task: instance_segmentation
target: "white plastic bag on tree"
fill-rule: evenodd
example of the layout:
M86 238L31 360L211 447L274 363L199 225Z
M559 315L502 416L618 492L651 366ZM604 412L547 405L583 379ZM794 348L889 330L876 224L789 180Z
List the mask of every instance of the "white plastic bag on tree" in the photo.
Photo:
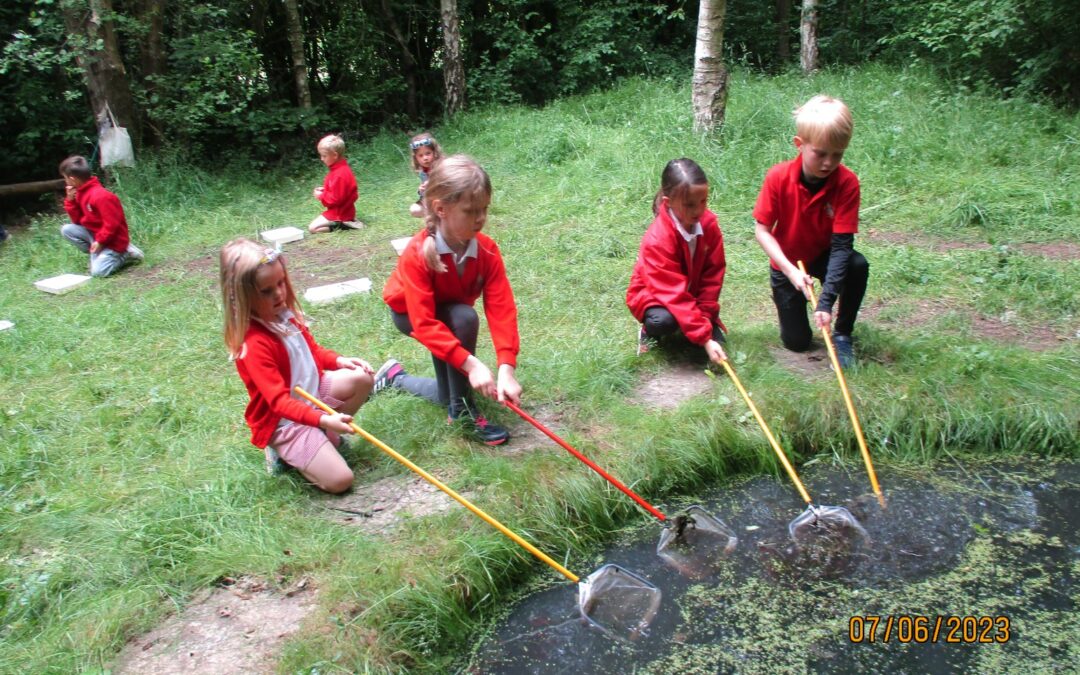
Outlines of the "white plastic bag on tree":
M117 124L110 107L106 104L106 111L108 118L108 124L102 127L99 134L100 167L115 165L131 167L135 165L135 161L132 143L127 130Z

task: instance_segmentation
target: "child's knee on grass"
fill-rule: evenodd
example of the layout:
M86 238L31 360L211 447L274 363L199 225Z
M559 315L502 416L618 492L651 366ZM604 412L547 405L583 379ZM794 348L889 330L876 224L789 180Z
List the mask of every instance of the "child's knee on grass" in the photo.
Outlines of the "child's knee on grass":
M331 221L319 214L309 225L308 228L310 233L316 233L329 232L331 228Z
M374 385L374 376L361 369L341 369L333 372L331 376L330 391L330 396L342 401L341 411L350 414L355 413L363 403L367 400Z
M352 471L338 452L328 440L319 449L306 468L301 471L302 475L321 490L333 494L345 492L351 487L354 477Z

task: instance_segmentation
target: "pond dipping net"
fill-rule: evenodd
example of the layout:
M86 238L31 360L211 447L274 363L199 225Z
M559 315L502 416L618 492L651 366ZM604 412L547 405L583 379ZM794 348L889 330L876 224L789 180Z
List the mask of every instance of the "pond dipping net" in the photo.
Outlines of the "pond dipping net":
M693 579L699 579L709 575L715 562L733 552L736 547L738 540L733 530L720 520L706 512L702 507L694 505L670 519L670 524L663 529L655 551L669 566L673 567L686 577Z
M590 624L619 639L634 640L646 634L648 627L658 612L661 599L661 591L642 577L614 564L606 564L579 583L578 603L581 614Z
M831 543L838 545L851 545L860 540L869 540L868 534L855 517L845 507L829 506L810 506L789 524L789 532L793 540L800 546L818 546Z

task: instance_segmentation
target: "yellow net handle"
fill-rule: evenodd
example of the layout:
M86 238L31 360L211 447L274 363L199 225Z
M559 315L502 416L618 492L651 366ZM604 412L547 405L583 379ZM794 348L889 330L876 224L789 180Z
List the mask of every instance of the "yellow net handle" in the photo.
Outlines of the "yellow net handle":
M579 577L571 572L513 532L437 479L389 447L351 421L348 426L357 434L420 476L518 544L572 582L579 583ZM293 389L298 394L331 416L337 412L299 386Z
M855 432L860 451L863 457L874 492L882 508L887 506L877 479L876 475L857 414L835 351L828 326L823 326L821 329L834 370ZM809 293L811 304L816 307L817 303L812 282L806 286ZM809 276L801 259L797 264L803 275Z

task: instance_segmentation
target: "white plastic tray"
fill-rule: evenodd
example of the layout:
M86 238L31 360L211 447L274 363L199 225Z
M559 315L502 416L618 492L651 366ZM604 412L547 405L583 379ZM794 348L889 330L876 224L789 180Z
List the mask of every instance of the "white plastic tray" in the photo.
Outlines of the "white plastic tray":
M90 276L71 274L65 274L49 278L34 282L35 287L41 290L49 293L58 295L67 293L87 283L91 280Z
M325 304L356 293L369 293L373 284L367 277L354 280L310 288L303 293L305 301L312 304Z

